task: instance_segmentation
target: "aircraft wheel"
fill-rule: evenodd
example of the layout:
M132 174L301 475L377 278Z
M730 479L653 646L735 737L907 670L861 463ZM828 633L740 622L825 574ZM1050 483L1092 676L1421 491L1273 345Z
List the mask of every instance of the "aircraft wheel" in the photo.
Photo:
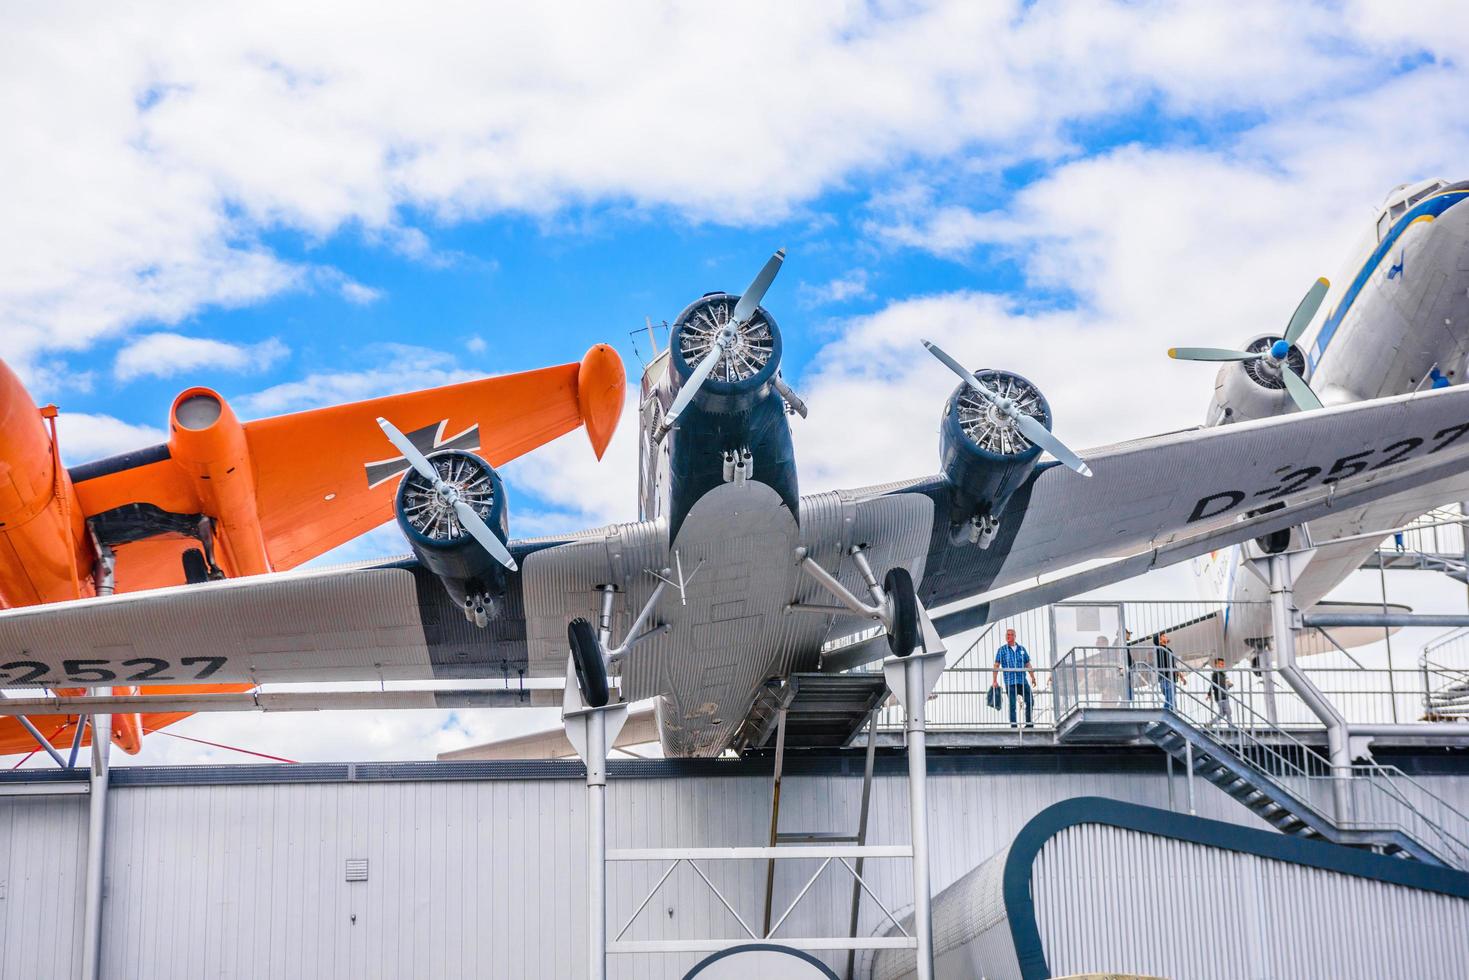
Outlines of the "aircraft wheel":
M888 634L888 640L891 651L897 656L905 657L912 653L919 643L919 629L916 592L911 576L906 568L899 566L889 570L884 579L884 590L891 600L893 609L893 622Z
M1291 536L1291 529L1288 528L1258 537L1256 541L1259 546L1266 554L1272 555L1284 553L1289 547Z
M608 703L610 696L606 663L591 624L585 618L576 618L568 624L568 636L577 682L584 701L591 707L602 708Z

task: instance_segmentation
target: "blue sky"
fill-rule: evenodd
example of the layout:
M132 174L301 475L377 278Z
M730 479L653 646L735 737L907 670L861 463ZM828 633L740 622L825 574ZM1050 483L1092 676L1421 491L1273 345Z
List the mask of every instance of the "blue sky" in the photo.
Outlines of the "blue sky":
M158 441L172 395L192 383L216 387L247 417L577 359L593 342L613 342L634 378L640 364L628 334L712 289L740 290L777 245L790 256L766 303L784 331L786 371L813 409L795 431L804 489L859 485L927 473L937 465L936 424L951 379L916 344L927 335L972 363L1020 370L1047 391L1063 438L1080 448L1200 421L1213 372L1163 358L1172 343L1235 345L1284 321L1316 275L1336 276L1390 186L1427 176L1468 177L1469 125L1454 108L1468 89L1469 17L1456 3L1418 4L1411 18L1389 3L833 3L665 6L648 2L566 16L520 4L403 15L392 5L252 5L248 19L218 8L100 11L61 4L7 10L0 48L0 161L10 213L0 251L0 352L42 400L63 407L63 450L73 462ZM634 517L635 473L627 424L600 467L576 435L509 467L515 532L546 531ZM450 746L431 728L349 730L358 744ZM345 550L353 557L399 550L390 529Z

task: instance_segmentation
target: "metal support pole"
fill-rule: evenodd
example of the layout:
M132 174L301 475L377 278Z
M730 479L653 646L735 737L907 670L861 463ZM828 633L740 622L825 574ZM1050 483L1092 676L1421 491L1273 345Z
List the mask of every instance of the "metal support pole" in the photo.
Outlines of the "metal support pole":
M86 863L82 979L95 980L99 975L101 952L101 921L107 792L109 781L109 753L111 738L111 717L107 715L93 716L92 764L90 774L88 845Z
M624 726L627 716L627 704L619 702L599 708L588 708L583 700L576 680L574 667L568 657L562 719L567 736L586 767L588 839L588 976L593 980L605 980L607 947L606 829L607 753Z
M910 656L905 665L905 683L908 703L907 722L911 830L913 855L914 924L917 941L917 980L932 980L933 966L930 871L928 849L926 786L926 711L927 691L924 685L922 664Z
M1265 714L1268 721L1273 727L1279 725L1276 691L1276 673L1278 663L1273 644L1257 651L1256 657L1262 668L1260 675L1262 683Z
M587 745L586 778L588 805L588 819L589 965L588 976L593 980L604 980L606 973L606 835L605 809L607 744L605 714L595 710L587 716Z
M1399 720L1394 679L1392 651L1391 628L1384 626L1384 636L1386 647L1386 656L1392 720L1395 724ZM1379 570L1381 594L1381 605L1384 618L1388 613L1388 605L1384 563L1379 559Z
M1165 752L1167 776L1168 808L1170 812L1176 812L1174 763L1174 759L1171 753Z
M856 844L865 847L868 826L871 792L875 758L877 713L879 709L874 708L868 715L867 726L867 741L864 768L864 777ZM859 856L855 860L855 864L849 932L849 936L855 939L859 922L860 904L864 858ZM856 949L848 950L846 973L847 980L855 980L855 963Z
M1186 791L1186 795L1189 815L1196 815L1194 789L1194 772L1192 743L1185 740Z
M67 764L67 768L75 767L85 732L90 720L83 716L77 716L76 729L73 739Z
M39 747L47 753L57 765L63 768L67 768L67 762L28 718L24 716L18 716L19 721L24 729L30 734Z
M914 901L914 935L917 955L915 976L920 980L932 980L934 973L932 938L932 902L928 847L928 828L926 792L926 704L928 695L938 683L945 666L945 655L937 643L925 647L932 652L890 658L884 662L884 674L889 688L899 700L904 710L908 757Z
M778 832L783 770L783 765L788 707L783 706L778 709L778 717L773 778L769 836L769 847L775 847L778 843ZM771 923L773 904L773 892L776 864L775 858L767 860L767 867L763 922L761 935L768 937L771 932Z
M1267 558L1271 600L1273 642L1281 676L1326 727L1329 760L1332 772L1331 782L1334 811L1338 824L1350 821L1347 779L1351 779L1351 759L1347 724L1344 718L1296 665L1294 625L1291 618L1293 603L1293 573L1289 563L1292 555L1271 555Z

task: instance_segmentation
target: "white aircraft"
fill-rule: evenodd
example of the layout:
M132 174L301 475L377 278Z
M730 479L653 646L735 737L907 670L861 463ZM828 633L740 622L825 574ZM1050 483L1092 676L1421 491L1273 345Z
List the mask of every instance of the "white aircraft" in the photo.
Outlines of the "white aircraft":
M1384 324L1400 285L1431 292L1435 324L1463 309L1463 253L1469 184L1435 188L1393 217L1359 281L1349 284L1308 358L1296 343L1311 319L1309 303L1283 337L1259 338L1229 366L1217 396L1221 424L1074 453L1052 434L1050 405L1033 382L1001 369L972 372L932 344L929 351L963 378L941 409L939 474L868 488L800 495L789 424L806 407L780 377L781 335L761 300L785 257L777 251L743 294L708 293L685 308L642 379L639 519L560 537L511 540L502 481L486 461L458 449L424 455L386 419L382 428L411 466L396 496L399 522L414 549L414 558L232 580L0 612L0 686L71 687L112 682L139 650L183 684L199 651L208 650L212 682L564 677L569 655L586 704L655 699L658 737L668 756L709 756L759 740L768 714L768 684L802 672L837 672L890 653L901 655L996 617L1259 538L1290 541L1296 527L1390 527L1375 514L1416 514L1454 495L1469 477L1469 387L1415 390L1423 377L1457 377L1464 349L1446 340L1429 351L1416 307ZM1387 255L1401 271L1385 284L1373 278ZM849 406L853 439L862 438L861 406ZM1341 567L1356 568L1362 546L1352 541ZM1305 380L1335 403L1316 409ZM1371 381L1374 364L1395 380ZM1292 412L1292 398L1314 410Z
M1325 279L1314 284L1282 335L1255 336L1241 351L1177 347L1169 355L1183 360L1222 361L1205 425L1216 426L1292 412L1462 384L1469 369L1469 207L1454 207L1469 195L1469 182L1451 183L1437 179L1396 186L1386 197L1375 220L1353 252L1343 275L1327 288ZM1241 572L1246 555L1312 545L1316 553L1295 583L1294 599L1300 609L1347 611L1353 604L1320 601L1368 558L1385 535L1435 507L1469 497L1469 481L1453 481L1413 497L1388 499L1311 521L1308 525L1245 546L1212 551L1192 562L1202 597L1232 600L1228 616L1205 618L1169 632L1176 651L1188 659L1216 650L1233 663L1269 642L1268 586L1259 576ZM1339 460L1321 474L1304 465L1282 475L1283 497L1293 481L1325 479L1382 465L1369 457ZM1335 642L1346 647L1382 638L1381 629L1333 630ZM1300 652L1325 652L1332 647L1323 637L1299 635ZM1411 454L1422 447L1412 438L1384 451ZM1313 336L1306 335L1318 305L1328 311Z

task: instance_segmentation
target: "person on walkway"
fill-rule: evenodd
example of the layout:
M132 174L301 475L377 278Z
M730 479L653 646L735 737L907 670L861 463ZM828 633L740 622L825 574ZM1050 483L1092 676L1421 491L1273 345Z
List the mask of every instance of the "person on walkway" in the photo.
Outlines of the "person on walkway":
M1157 638L1156 663L1160 687L1164 696L1165 706L1168 710L1175 710L1175 685L1182 685L1187 682L1178 669L1177 660L1169 644L1169 639L1166 633L1160 633Z
M1006 641L996 652L992 673L992 687L1000 687L1000 671L1004 670L1004 686L1009 702L1009 719L1011 727L1018 727L1016 698L1023 698L1025 713L1025 727L1034 727L1032 718L1033 702L1032 685L1036 679L1029 654L1025 647L1017 642L1015 631L1009 628L1006 632Z
M1211 725L1231 722L1231 704L1227 689L1233 686L1225 667L1225 658L1216 656L1211 674L1209 696L1214 709L1214 715L1211 721Z

